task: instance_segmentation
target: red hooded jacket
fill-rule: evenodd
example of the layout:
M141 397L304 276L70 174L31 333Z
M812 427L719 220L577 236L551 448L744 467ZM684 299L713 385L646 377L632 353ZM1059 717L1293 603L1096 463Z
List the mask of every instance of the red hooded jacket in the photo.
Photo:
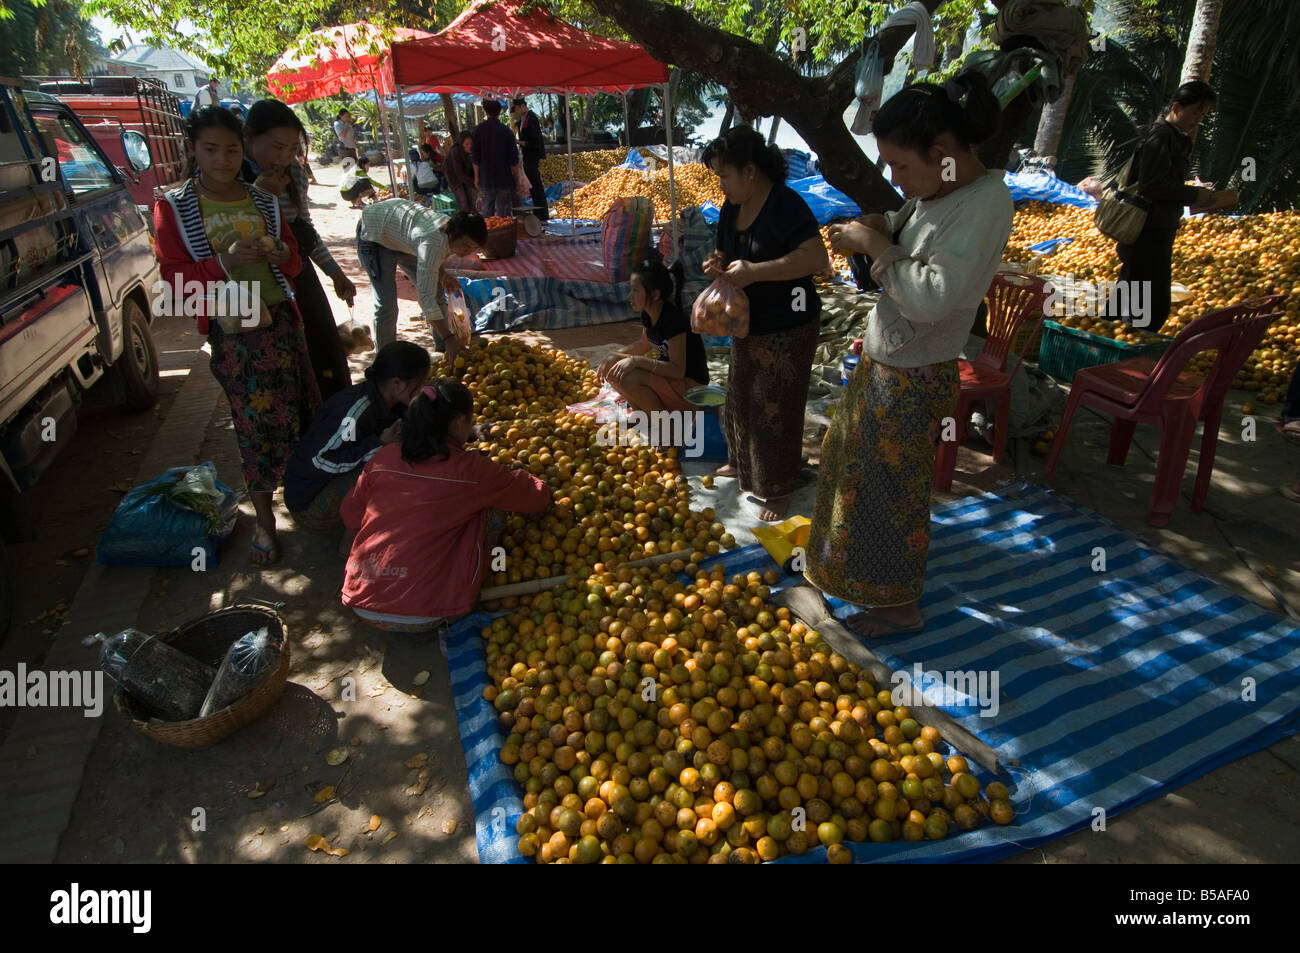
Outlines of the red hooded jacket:
M423 618L456 616L468 612L477 599L490 560L483 543L488 507L523 513L541 512L552 500L552 492L544 482L521 470L509 470L479 451L468 451L451 444L449 459L432 458L413 465L402 460L400 442L385 446L368 462L355 486L344 499L340 511L346 528L356 531L347 565L342 600L344 605L384 614Z

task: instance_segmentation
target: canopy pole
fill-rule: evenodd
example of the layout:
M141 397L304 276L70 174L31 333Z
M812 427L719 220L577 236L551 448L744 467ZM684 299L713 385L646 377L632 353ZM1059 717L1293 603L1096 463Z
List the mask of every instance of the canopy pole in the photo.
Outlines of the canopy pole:
M625 146L631 148L630 135L631 137L630 124L629 100L627 91L623 91L623 106L625 125Z
M407 163L407 182L406 197L413 202L415 198L414 185L415 170L410 164L409 147L405 127L405 116L401 85L395 83L395 88L397 100L399 145L403 156ZM396 196L396 188L393 192Z
M572 111L571 104L571 97L566 95L563 100L564 104L566 135L566 142L568 161L568 182L570 189L571 210L570 221L570 235L576 234L576 191L573 180L573 154L572 145L573 141L571 115Z
M671 216L669 225L670 239L670 251L668 265L673 265L678 257L678 236L677 211L675 195L674 156L670 91L670 84L665 84L663 88L663 108L668 156L669 186Z
M397 178L391 155L391 146L388 128L388 116L383 96L378 81L375 85L376 97L380 112L385 156L390 177L390 183L394 197L398 196L398 185Z

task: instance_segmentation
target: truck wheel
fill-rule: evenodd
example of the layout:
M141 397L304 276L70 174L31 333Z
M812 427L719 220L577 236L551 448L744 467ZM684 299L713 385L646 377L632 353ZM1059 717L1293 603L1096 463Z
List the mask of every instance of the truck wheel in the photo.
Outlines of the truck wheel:
M123 353L118 362L119 373L125 394L125 404L128 409L136 411L148 409L156 404L159 381L157 354L145 314L136 299L128 298L124 304L123 316L125 340Z

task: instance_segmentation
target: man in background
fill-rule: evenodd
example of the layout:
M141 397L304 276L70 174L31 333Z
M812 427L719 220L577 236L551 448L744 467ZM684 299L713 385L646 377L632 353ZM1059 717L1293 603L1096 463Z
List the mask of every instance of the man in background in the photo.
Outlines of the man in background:
M216 106L220 105L220 100L218 91L219 79L214 74L209 80L207 85L198 90L195 97L194 108L203 108L209 106Z
M540 170L540 163L545 155L545 144L539 119L528 107L525 99L521 97L512 100L511 113L515 120L518 138L523 160L524 170L531 187L531 199L537 217L544 222L548 219L548 209L544 186Z
M356 132L352 116L346 108L341 108L333 125L334 131L340 142L340 157L356 159L358 155L357 146Z
M475 170L476 183L482 194L482 214L486 217L512 217L515 203L515 182L512 170L519 161L519 153L513 133L498 119L503 107L498 100L484 99L481 105L488 117L476 127L473 133L471 157Z

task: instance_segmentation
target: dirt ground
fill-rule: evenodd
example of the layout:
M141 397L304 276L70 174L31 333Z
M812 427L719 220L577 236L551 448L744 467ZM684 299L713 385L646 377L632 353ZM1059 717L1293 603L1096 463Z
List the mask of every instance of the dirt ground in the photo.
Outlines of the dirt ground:
M245 515L213 571L159 570L138 624L156 631L246 598L280 602L292 639L292 666L284 696L272 714L204 752L166 748L139 734L115 711L108 711L57 858L63 862L230 862L349 863L477 862L473 820L445 661L435 639L383 633L361 623L339 602L344 560L335 553L336 540L296 529L280 508L282 561L260 572L247 563L252 507L244 503ZM82 432L33 493L43 537L14 551L15 562L39 568L21 588L15 628L0 652L0 667L38 663L51 628L49 619L27 622L62 600L69 603L90 560L64 555L95 542L121 495L110 487L135 477L134 465L187 374L208 374L202 338L178 324L155 329L167 376L158 412L132 417L92 407L82 411ZM1116 819L1104 840L1085 832L1016 858L1012 862L1275 861L1293 859L1300 845L1295 826L1300 741L1294 737ZM357 213L336 198L337 167L316 169L322 185L311 190L315 223L361 292L352 311L335 300L335 319L368 321L373 304L353 246ZM227 485L242 486L227 405L218 399L198 459L213 460ZM544 334L528 331L519 336L570 350L634 341L640 328L628 323ZM957 491L985 489L1012 476L1009 468L971 465L963 449ZM403 276L401 336L431 344L416 315L413 290ZM303 841L314 833L350 853L336 858L307 850ZM1248 823L1232 791L1266 791ZM346 748L348 760L332 768L325 757L333 748ZM352 355L356 380L369 355ZM355 682L355 700L345 700L346 679ZM1249 585L1234 586L1264 602ZM0 710L0 738L8 726Z

